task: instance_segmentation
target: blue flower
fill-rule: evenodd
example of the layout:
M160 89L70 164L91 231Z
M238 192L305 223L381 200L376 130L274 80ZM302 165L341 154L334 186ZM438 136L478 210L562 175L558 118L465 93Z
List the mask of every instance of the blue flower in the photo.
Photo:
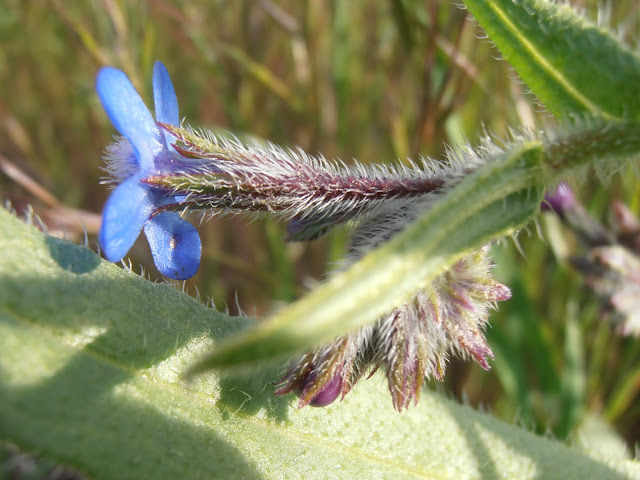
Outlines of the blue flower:
M99 237L99 242L105 257L110 261L117 262L127 254L143 228L149 243L156 267L163 275L176 279L185 279L194 275L199 267L201 252L201 241L196 228L184 219L175 211L157 210L162 207L180 204L184 198L170 195L142 182L147 176L175 173L185 161L170 144L174 138L159 128L139 95L124 72L111 67L103 67L97 75L96 89L105 110L114 126L125 139L114 145L110 151L112 163L110 167L114 175L122 180L108 199L104 209ZM178 126L179 118L177 98L167 70L161 62L156 62L153 74L154 101L157 121Z

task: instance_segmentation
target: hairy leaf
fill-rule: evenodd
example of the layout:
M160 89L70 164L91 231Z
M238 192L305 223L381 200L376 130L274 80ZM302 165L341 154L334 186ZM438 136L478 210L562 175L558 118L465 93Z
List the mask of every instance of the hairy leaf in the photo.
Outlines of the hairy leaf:
M79 469L96 479L325 478L559 478L598 478L609 479L640 478L638 462L598 460L554 441L541 438L429 393L417 407L399 416L390 406L378 381L365 383L343 402L321 409L291 409L289 398L274 397L270 376L252 374L251 378L203 376L197 382L185 383L178 375L200 351L251 321L223 316L166 285L154 284L105 262L85 248L43 235L0 209L0 372L0 437Z
M560 118L588 113L609 118L640 118L640 58L614 37L609 31L592 23L577 13L569 6L541 0L465 0L465 5L484 29L492 42L499 48L504 58L511 63L520 76L551 113Z

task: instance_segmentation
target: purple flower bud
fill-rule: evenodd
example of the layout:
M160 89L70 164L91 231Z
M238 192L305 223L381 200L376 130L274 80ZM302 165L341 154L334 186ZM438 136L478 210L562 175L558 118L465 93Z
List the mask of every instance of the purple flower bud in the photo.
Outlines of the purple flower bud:
M324 407L334 402L342 392L343 380L341 375L337 374L310 400L309 405L319 407Z
M543 211L553 211L560 215L562 215L568 210L573 208L576 203L575 195L569 186L565 183L561 183L553 193L547 193L545 196L545 200L542 204L541 207Z

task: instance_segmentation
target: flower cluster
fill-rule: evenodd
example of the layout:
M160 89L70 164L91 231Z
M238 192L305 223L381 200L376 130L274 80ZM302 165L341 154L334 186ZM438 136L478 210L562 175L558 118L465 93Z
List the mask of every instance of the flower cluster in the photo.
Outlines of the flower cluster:
M411 300L401 305L372 325L364 327L293 361L280 383L279 395L295 391L300 396L300 405L323 406L345 396L365 373L382 369L386 376L394 407L400 411L417 401L425 378L443 379L448 357L453 354L474 359L485 369L489 369L488 358L494 356L482 332L490 310L498 301L510 299L510 289L490 277L491 263L488 246L459 261L449 270L425 287L418 290ZM396 211L382 213L364 221L353 236L351 252L353 260L373 246L385 240L417 214L424 205L419 205L406 209L403 215Z
M123 72L105 67L98 74L97 91L111 120L123 137L107 149L107 170L116 186L104 209L100 240L106 258L115 262L125 255L143 228L159 270L171 278L184 279L194 274L199 265L201 245L198 233L178 212L204 209L220 214L246 212L287 220L287 241L309 241L318 237L337 224L350 222L356 226L344 265L352 263L402 229L426 209L435 198L482 164L484 158L472 152L462 160L451 154L445 163L426 159L410 165L375 166L351 165L310 156L300 150L286 150L274 145L252 141L245 143L180 126L175 91L164 65L156 63L153 80L156 122ZM386 375L394 406L400 411L418 399L425 378L442 379L449 355L474 358L483 368L490 368L486 360L493 355L482 333L491 307L510 296L508 288L490 278L491 262L487 247L462 259L436 279L417 289L412 298L372 324L295 359L280 383L279 394L298 392L301 405L325 405L346 394L363 375L382 369Z

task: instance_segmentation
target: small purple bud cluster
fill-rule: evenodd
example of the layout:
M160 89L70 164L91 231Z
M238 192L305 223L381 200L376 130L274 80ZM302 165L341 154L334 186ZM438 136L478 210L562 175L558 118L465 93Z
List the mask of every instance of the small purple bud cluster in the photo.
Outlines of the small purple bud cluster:
M344 397L361 377L369 371L369 376L379 369L384 370L394 406L399 412L418 400L425 378L443 379L448 357L453 354L474 359L485 369L489 369L488 358L494 356L482 332L490 310L498 301L510 299L510 289L490 278L491 262L486 248L459 261L456 265L428 286L419 290L410 301L403 304L371 326L364 327L310 353L293 362L282 380L278 393L296 392L300 398L300 405L314 405L323 406L340 397Z

